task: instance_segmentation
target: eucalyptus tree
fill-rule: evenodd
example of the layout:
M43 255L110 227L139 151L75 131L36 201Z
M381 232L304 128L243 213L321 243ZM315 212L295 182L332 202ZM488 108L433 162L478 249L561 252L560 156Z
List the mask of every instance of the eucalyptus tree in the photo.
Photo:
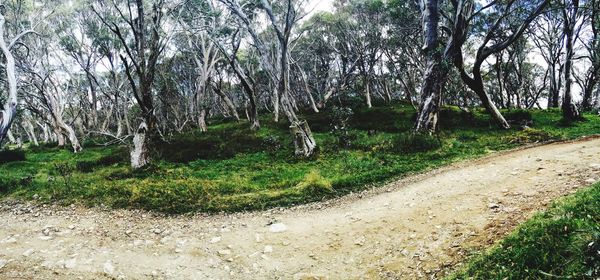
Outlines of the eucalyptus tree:
M562 86L562 72L564 64L562 61L564 34L562 28L563 24L563 20L557 9L550 9L535 20L530 26L529 31L531 41L536 46L548 69L548 95L547 93L548 102L547 107L558 107L560 102L560 89Z
M165 13L169 12L164 0L157 0L152 2L139 0L122 3L112 0L110 1L98 1L92 8L94 12L107 28L111 30L119 40L125 53L120 53L119 56L125 68L125 72L133 95L140 109L143 121L139 125L134 137L134 148L131 153L131 164L133 168L142 168L151 162L151 147L157 140L158 130L155 112L153 87L157 73L157 66L169 39L165 31Z
M272 2L279 5L274 8L268 0L262 0L255 6L266 14L270 26L275 34L272 38L276 39L277 47L275 51L275 59L271 59L267 46L264 41L259 35L255 26L240 4L238 0L220 0L230 11L238 17L252 38L254 45L259 53L261 61L261 65L268 73L274 86L272 86L275 109L275 115L277 120L280 108L290 124L290 128L294 141L296 155L306 157L310 156L314 153L317 146L307 122L299 118L295 110L289 86L290 84L290 44L293 29L302 17L302 7L306 2L303 0L298 1L288 0L282 3Z
M590 34L589 38L581 38L582 43L586 53L585 57L588 61L589 65L588 69L581 76L575 75L577 82L583 90L582 96L581 109L585 111L591 110L596 104L597 100L594 100L594 94L597 99L600 88L598 86L600 78L600 1L596 0L592 0L586 2L584 7L589 19L589 28Z
M18 89L17 81L18 83L15 59L13 53L13 48L18 44L22 44L20 41L23 36L34 32L33 29L27 29L15 35L11 38L7 38L8 35L6 31L6 6L0 4L0 49L4 58L4 66L6 74L6 85L8 96L6 102L0 109L0 146L6 137L17 113L18 97L17 93Z
M573 62L575 54L574 45L582 26L581 22L586 13L582 13L579 0L562 0L563 31L565 36L564 77L564 89L561 107L564 120L575 120L579 118L579 112L573 101L572 85L573 83Z
M532 21L543 12L549 3L549 0L533 1L524 1L510 0L506 2L501 2L493 1L474 12L474 4L469 4L471 7L463 12L462 17L468 19L461 33L461 40L466 41L471 33L469 29L481 26L482 28L476 29L480 35L481 42L477 48L474 62L471 68L471 76L468 72L463 59L464 55L462 50L454 57L454 65L459 69L463 82L472 90L477 94L483 106L501 128L509 128L510 126L491 99L484 86L482 67L485 61L493 55L506 49L518 40L527 29ZM460 7L460 1L457 7Z

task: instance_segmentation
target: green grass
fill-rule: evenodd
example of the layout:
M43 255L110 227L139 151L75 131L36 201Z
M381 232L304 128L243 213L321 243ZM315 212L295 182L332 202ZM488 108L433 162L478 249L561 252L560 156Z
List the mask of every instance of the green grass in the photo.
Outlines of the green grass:
M381 106L370 109L357 108L350 122L350 147L340 149L337 138L330 132L330 119L328 111L306 115L319 147L318 156L308 160L293 158L292 141L285 122L275 123L267 115L261 119L262 129L257 132L249 130L246 122L213 122L207 134L193 131L170 140L156 149L157 162L147 170L133 171L128 165L128 150L123 147L86 147L82 153L74 154L65 149L42 147L25 150L26 160L0 164L0 197L31 198L35 195L45 202L50 201L68 204L103 205L120 208L140 208L171 213L198 211L214 212L251 210L293 205L335 197L369 188L371 184L378 184L414 173L432 169L452 162L484 155L492 151L510 149L527 143L557 139L570 139L600 133L600 117L586 114L587 121L565 126L560 125L560 111L529 111L534 121L533 128L525 131L497 129L480 110L467 114L455 108L445 108L440 118L441 132L437 137L413 137L406 133L412 129L415 112L409 105L396 104L391 106Z
M600 183L554 203L550 209L535 216L521 225L517 229L498 244L482 254L475 257L458 272L447 278L452 279L598 279L600 275Z

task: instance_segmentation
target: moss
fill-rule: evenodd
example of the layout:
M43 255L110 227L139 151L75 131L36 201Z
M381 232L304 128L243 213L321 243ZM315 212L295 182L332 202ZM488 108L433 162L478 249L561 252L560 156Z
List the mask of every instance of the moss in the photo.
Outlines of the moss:
M301 182L296 185L296 186L300 191L309 195L330 194L334 192L331 182L322 176L318 170L313 169L305 176Z

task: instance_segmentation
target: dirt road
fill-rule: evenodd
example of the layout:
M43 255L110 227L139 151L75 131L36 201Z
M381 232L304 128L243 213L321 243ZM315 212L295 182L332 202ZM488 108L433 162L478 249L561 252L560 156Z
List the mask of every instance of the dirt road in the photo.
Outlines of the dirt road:
M468 252L479 249L500 238L537 210L543 209L550 201L594 182L600 178L600 139L554 144L493 155L482 159L458 164L398 181L377 189L318 204L260 212L229 215L202 215L167 217L140 211L91 209L32 204L7 201L0 203L0 279L288 279L359 279L363 278L386 279L422 279L439 278L462 261Z

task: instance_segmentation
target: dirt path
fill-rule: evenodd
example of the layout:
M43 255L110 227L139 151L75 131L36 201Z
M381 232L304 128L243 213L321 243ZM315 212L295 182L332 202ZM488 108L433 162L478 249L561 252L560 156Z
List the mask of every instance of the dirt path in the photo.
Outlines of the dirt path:
M461 261L468 252L493 242L552 200L600 179L600 139L554 144L495 155L482 159L455 165L395 182L379 189L328 202L281 210L230 215L165 217L141 211L85 209L42 205L37 206L8 201L0 203L0 279L99 279L112 278L135 279L309 279L315 278L342 279L370 278L403 279L441 278L446 271Z

